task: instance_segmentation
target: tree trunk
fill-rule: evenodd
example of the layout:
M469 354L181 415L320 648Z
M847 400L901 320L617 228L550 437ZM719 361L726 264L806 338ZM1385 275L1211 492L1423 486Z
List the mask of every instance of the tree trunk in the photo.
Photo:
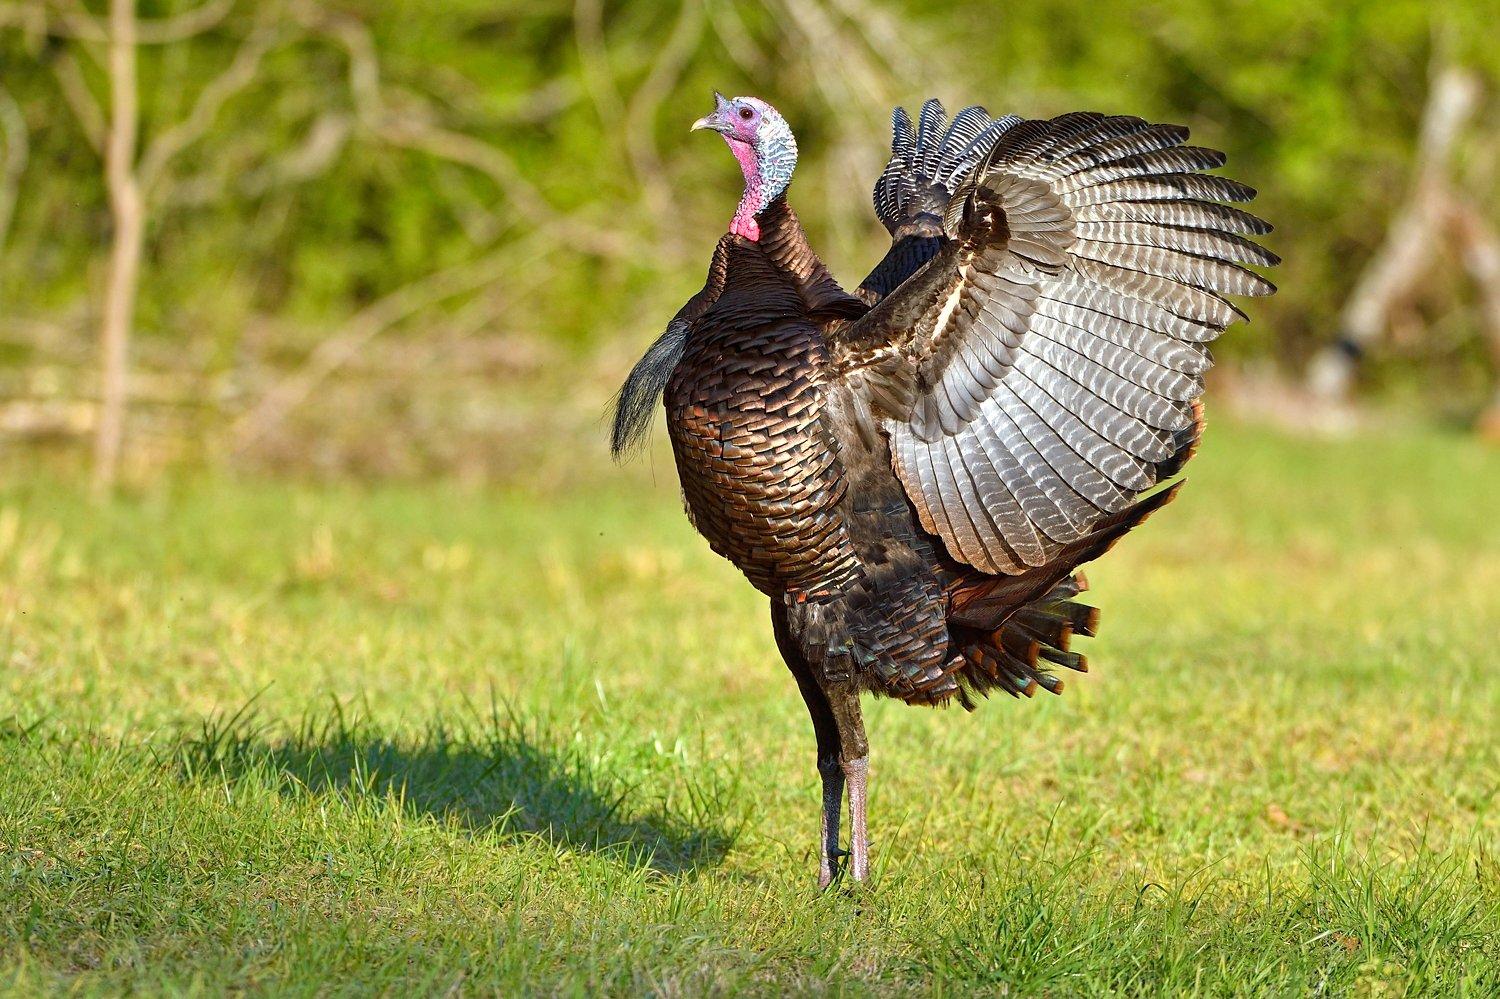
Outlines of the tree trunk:
M1500 377L1500 234L1489 225L1483 214L1469 202L1459 202L1453 207L1453 222L1466 266L1472 277L1480 295L1480 312L1488 341L1495 374ZM1485 439L1500 443L1500 385L1497 385L1493 399L1479 417L1476 427Z
M1482 94L1479 79L1467 70L1449 67L1436 72L1424 112L1416 152L1416 165L1410 194L1389 225L1385 239L1360 276L1341 313L1337 340L1314 357L1307 372L1307 384L1315 396L1327 403L1344 403L1352 390L1358 361L1389 326L1392 313L1418 289L1438 250L1451 193L1448 167L1458 140L1479 106Z
M118 474L128 396L128 354L137 294L144 233L144 206L135 168L138 121L135 0L110 0L108 68L111 98L111 114L105 154L105 171L113 222L113 232L107 285L102 309L100 406L96 431L94 480L97 493L105 494L113 490Z

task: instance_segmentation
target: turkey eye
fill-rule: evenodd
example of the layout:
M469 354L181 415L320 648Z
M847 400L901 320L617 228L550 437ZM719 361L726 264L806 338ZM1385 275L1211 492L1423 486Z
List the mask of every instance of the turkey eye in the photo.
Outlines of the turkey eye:
M753 111L748 108L742 108L739 112L739 116L744 120L750 120L753 116Z

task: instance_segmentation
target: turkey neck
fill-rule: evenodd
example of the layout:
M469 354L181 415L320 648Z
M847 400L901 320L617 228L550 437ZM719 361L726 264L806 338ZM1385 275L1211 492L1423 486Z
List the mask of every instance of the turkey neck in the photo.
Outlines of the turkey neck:
M799 220L787 202L785 195L779 195L754 216L760 237L755 241L767 258L777 269L791 280L811 313L853 318L863 314L867 307L841 287L812 249Z

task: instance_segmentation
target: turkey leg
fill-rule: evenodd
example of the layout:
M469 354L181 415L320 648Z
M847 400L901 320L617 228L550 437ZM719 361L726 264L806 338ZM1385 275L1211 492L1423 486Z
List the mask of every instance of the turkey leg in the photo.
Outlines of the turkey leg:
M841 755L840 731L827 695L814 677L790 635L783 606L773 601L772 608L773 628L780 651L799 688L814 726L817 748L817 767L821 778L822 800L819 840L819 887L825 889L841 874L839 860L847 854L839 847L841 814L845 787L845 769Z
M836 754L825 758L820 750L818 766L822 782L822 812L820 835L819 889L827 889L840 872L839 859L847 855L840 847L840 823L845 785L845 774Z
M858 689L848 681L829 683L824 689L839 736L839 763L848 787L851 834L850 853L850 875L857 882L863 882L868 875L868 841L866 819L866 797L868 766L868 745L863 724Z

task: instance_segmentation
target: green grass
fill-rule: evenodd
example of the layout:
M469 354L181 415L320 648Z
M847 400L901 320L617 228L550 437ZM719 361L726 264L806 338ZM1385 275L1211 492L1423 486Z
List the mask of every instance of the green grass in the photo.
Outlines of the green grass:
M864 891L815 892L816 785L810 724L773 647L762 600L691 533L681 514L669 461L578 476L567 488L311 485L187 475L101 509L70 479L9 465L0 494L0 990L349 992L882 993L902 992L1493 995L1500 991L1500 652L1500 456L1473 443L1430 434L1314 444L1234 427L1215 429L1181 499L1090 571L1105 627L1089 649L1095 668L1058 698L994 699L974 714L871 704L874 880Z

